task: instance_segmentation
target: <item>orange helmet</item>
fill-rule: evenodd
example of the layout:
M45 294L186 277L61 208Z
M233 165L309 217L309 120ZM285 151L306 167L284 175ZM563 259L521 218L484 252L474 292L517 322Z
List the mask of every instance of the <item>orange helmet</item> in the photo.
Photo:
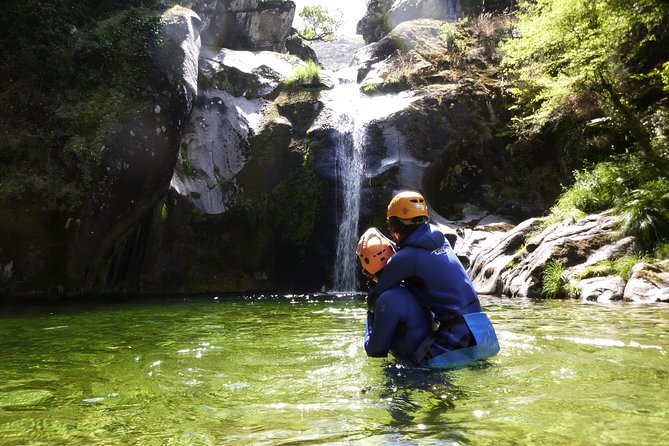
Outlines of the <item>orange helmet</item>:
M387 209L387 218L396 217L404 220L422 216L427 217L428 215L428 209L424 198L420 193L412 191L407 191L396 194L390 202Z
M363 267L369 274L374 275L384 268L388 260L395 252L392 242L388 239L377 229L372 227L366 230L359 240L356 252Z

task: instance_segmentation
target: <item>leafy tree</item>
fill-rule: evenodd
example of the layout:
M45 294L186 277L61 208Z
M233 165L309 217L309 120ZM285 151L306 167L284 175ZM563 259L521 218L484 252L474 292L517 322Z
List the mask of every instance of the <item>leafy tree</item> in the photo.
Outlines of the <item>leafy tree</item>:
M624 234L637 236L647 248L661 247L669 238L669 176L669 108L667 104L669 89L669 11L664 0L521 0L519 4L518 21L512 37L502 47L505 52L503 64L517 102L516 107L515 130L520 137L536 135L549 124L570 118L570 122L578 122L579 107L590 107L591 113L584 113L585 119L600 118L589 122L597 125L604 123L616 142L613 152L626 154L612 156L607 160L574 172L575 183L568 187L552 209L551 220L560 220L566 217L613 208L622 218L621 230Z
M309 6L304 8L299 15L304 20L304 28L297 33L301 38L309 41L324 40L326 41L333 40L336 32L343 22L343 13L339 10L333 14L323 7L318 5L316 6Z
M520 0L519 5L518 21L514 36L502 46L506 54L503 64L507 74L515 80L512 92L517 98L520 111L516 124L516 131L533 133L565 112L565 104L584 97L592 98L607 119L642 151L648 151L653 130L642 123L637 104L641 102L640 96L652 90L661 92L667 81L666 51L657 49L667 32L667 9L662 0Z

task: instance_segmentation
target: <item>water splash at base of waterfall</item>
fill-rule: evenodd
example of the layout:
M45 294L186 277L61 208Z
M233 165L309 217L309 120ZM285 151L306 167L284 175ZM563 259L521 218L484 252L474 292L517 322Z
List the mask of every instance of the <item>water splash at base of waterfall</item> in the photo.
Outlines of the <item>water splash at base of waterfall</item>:
M356 246L360 231L358 227L360 208L361 183L365 169L364 162L364 149L368 124L372 121L389 115L402 109L415 100L415 97L406 94L369 96L362 94L360 87L354 80L357 72L349 68L338 72L340 79L338 85L327 95L326 106L332 111L332 122L337 132L336 144L337 212L338 233L333 278L333 289L346 292L358 290L357 270L360 266L355 254Z

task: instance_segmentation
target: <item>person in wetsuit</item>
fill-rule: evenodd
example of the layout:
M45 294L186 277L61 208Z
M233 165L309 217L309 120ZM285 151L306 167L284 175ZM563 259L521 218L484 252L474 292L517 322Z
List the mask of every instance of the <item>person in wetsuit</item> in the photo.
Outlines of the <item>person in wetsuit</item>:
M375 301L374 306L368 310L364 341L364 345L367 355L371 357L386 357L390 351L399 360L407 362L412 360L419 346L431 335L432 329L430 314L427 310L409 290L399 284L382 292ZM376 280L377 275L382 271L388 260L395 252L394 244L375 228L369 228L361 237L356 251L363 268L363 272L372 280Z
M414 362L432 367L456 367L478 359L487 358L498 354L499 346L494 329L487 315L483 312L477 295L467 273L442 232L428 221L428 208L423 196L417 192L407 191L396 195L388 205L387 214L388 230L397 244L398 251L387 263L376 284L368 296L368 303L374 306L378 298L401 283L431 310L439 327L417 350Z

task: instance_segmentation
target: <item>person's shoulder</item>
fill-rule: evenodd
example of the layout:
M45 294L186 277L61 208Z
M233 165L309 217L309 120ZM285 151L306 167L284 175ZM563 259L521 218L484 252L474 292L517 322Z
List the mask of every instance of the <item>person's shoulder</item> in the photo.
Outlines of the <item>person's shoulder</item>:
M430 251L442 247L446 240L442 231L441 231L435 226L431 224L425 224L416 230L407 243L400 252L411 247Z

